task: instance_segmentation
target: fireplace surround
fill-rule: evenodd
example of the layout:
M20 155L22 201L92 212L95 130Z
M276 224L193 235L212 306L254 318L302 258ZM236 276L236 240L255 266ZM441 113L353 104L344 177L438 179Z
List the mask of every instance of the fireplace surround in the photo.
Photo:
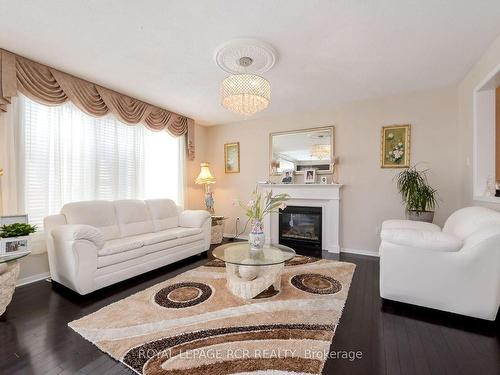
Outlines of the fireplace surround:
M289 194L290 198L286 205L291 206L318 207L322 209L321 218L321 245L322 249L333 253L340 253L340 207L341 191L342 185L338 184L279 184L259 183L259 189L266 193L272 192L273 195L283 193ZM266 240L271 243L279 243L279 213L274 213L265 217L264 222L264 231L266 235Z

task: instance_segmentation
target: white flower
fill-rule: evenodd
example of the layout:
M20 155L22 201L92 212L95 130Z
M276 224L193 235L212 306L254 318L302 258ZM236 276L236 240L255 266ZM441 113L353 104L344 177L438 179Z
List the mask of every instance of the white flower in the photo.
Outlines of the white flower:
M393 133L389 133L388 136L389 139L393 139L394 138L394 134Z
M251 200L247 203L247 207L250 208L254 206L255 202L252 200Z
M398 144L399 147L402 147L403 145L400 141Z
M287 207L286 203L283 202L279 207L282 211L283 210Z

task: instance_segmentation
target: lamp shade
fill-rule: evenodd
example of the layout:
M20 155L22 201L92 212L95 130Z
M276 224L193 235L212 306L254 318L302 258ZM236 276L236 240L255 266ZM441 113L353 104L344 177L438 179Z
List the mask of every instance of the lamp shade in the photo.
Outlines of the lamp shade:
M212 184L216 182L216 180L211 173L209 168L209 164L207 163L201 163L200 165L201 169L199 174L195 181L196 184Z

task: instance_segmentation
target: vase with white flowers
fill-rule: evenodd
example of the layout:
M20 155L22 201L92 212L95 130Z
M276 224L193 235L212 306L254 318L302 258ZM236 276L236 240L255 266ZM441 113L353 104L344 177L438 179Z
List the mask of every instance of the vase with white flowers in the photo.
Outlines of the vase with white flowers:
M251 230L249 236L249 243L252 250L260 250L264 247L265 241L265 235L263 229L263 221L265 216L271 213L278 212L286 208L286 202L289 198L288 194L281 193L283 194L272 195L272 190L264 195L256 190L252 194L251 199L247 202L239 202L240 206L244 209L247 216L251 224Z

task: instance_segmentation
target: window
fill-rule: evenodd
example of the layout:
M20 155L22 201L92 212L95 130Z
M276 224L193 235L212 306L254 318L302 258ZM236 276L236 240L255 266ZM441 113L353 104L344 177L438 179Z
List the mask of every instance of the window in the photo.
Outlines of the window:
M41 226L44 217L58 212L66 202L101 199L106 200L125 199L170 198L175 200L178 204L182 204L183 137L174 138L166 132L153 132L142 126L134 126L123 124L111 116L96 118L87 115L71 103L55 107L51 107L36 103L25 97L19 99L21 128L21 160L19 164L23 170L21 174L24 178L24 210L29 214L30 222Z

